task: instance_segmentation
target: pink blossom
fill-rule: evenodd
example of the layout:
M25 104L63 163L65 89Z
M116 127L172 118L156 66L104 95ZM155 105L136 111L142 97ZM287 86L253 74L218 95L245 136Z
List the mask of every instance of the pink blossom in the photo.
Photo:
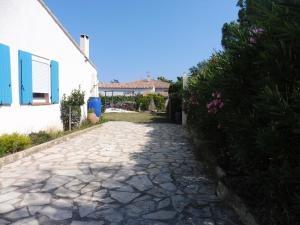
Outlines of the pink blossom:
M266 31L262 28L255 28L257 27L251 29L252 33L259 35L264 33Z
M251 36L249 40L250 44L253 45L257 43L257 41L258 37L262 35L265 31L263 28L259 28L255 27L250 30L250 31L252 35Z
M249 42L250 40L250 44L256 44L257 40L256 42L256 38L252 37L250 37Z
M221 93L219 92L213 92L212 95L214 98L211 102L207 103L207 106L206 104L208 111L208 113L212 113L216 114L222 107L223 109L224 104L221 98Z

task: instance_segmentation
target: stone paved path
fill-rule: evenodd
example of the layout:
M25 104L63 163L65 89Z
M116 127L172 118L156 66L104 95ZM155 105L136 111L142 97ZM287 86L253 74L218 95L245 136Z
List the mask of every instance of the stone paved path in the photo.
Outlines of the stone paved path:
M115 225L119 224L126 225L234 225L239 224L233 211L223 206L214 193L214 184L204 177L201 164L195 160L189 145L180 126L169 124L155 124L147 125L122 122L109 122L100 127L80 136L8 165L0 169L0 225L6 224L23 225L56 225L60 224L83 225Z

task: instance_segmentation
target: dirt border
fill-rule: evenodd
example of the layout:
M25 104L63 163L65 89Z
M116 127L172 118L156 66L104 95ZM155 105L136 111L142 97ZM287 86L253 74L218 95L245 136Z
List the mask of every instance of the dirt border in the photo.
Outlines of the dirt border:
M71 133L42 144L35 146L29 148L0 158L0 169L4 166L8 164L12 163L18 160L26 157L43 150L50 147L64 142L80 135L87 132L100 127L103 125L101 124L100 124L82 130L76 131Z

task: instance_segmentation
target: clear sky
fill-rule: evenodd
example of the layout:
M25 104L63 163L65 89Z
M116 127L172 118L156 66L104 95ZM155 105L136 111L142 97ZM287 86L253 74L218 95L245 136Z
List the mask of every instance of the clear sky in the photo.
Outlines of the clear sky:
M207 58L215 51L221 49L221 29L224 23L233 21L237 19L238 10L236 6L237 0L62 0L44 0L48 6L72 36L78 43L80 34L87 34L90 38L90 57L98 69L100 81L108 82L116 78L121 82L146 78L148 72L155 79L159 74L174 80L199 62Z

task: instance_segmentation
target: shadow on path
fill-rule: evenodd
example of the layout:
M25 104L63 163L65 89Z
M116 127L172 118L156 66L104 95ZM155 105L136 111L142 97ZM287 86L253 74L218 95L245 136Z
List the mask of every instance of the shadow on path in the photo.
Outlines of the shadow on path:
M0 169L0 224L54 225L63 224L79 225L83 224L158 225L193 225L240 225L233 211L223 206L214 193L215 184L205 177L202 164L194 159L191 147L185 137L181 126L170 124L136 124L125 122L109 122L98 128L80 136L8 165Z

